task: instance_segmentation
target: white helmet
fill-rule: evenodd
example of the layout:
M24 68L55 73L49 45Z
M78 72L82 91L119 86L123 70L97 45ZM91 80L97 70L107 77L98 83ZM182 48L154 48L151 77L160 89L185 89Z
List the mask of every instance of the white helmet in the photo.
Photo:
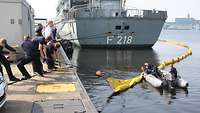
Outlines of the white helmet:
M143 65L148 66L149 64L147 62Z

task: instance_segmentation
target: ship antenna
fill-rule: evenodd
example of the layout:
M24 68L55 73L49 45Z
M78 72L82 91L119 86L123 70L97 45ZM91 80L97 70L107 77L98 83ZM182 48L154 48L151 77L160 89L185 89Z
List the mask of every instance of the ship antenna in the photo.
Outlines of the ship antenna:
M126 0L121 1L123 2L123 3L122 7L125 8Z
M92 7L92 1L94 0L89 0L89 2L90 10Z

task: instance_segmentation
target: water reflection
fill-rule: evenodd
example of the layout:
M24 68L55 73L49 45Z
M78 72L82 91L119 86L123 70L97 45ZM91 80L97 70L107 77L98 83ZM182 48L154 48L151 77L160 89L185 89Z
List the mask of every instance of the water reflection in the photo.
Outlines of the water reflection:
M137 71L139 70L141 65L146 61L147 63L147 61L156 65L158 64L158 60L157 55L154 51L153 49L143 50L125 50L107 49L108 50L100 49L82 49L79 53L79 55L76 55L77 57L78 65L81 67L79 71L90 74L91 70L92 69L97 70L101 69L110 70L129 71Z

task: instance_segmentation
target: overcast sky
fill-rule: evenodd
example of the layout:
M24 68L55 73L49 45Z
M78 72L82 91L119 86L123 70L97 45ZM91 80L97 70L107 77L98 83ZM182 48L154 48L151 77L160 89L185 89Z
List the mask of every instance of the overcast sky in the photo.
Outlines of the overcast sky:
M189 12L192 18L193 17L197 19L200 19L200 0L127 0L127 4L126 5L130 7L142 9L153 9L166 10L168 11L168 15L169 21L173 20L173 18L180 17L186 17ZM58 0L27 0L32 6L34 8L36 17L45 18L52 18L56 16L56 8Z

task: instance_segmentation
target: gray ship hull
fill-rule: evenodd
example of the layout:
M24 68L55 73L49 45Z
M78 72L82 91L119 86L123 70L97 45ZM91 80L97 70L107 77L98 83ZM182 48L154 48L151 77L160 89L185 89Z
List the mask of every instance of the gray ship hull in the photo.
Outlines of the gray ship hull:
M136 48L140 47L145 48L149 48L153 46L156 42L157 41L163 26L165 22L165 20L159 19L143 18L127 17L126 18L120 17L119 18L113 17L106 18L100 17L102 18L79 18L75 20L69 21L65 24L67 24L62 31L63 32L69 34L62 37L69 39L77 45L82 47L103 48Z

